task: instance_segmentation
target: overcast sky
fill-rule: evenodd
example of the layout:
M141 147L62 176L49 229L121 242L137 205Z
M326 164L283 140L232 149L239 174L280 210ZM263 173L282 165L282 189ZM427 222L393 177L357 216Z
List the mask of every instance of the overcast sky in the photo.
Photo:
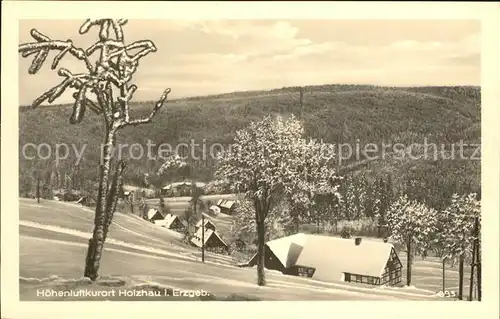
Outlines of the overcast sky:
M156 100L167 86L172 88L171 98L249 90L277 88L287 86L340 83L345 84L370 84L396 86L441 85L480 85L480 25L479 21L437 20L322 20L231 20L215 21L157 20L130 20L124 29L127 42L143 39L151 39L159 50L143 58L133 80L139 87L135 95L135 100ZM85 35L78 35L78 29L83 21L69 20L21 20L20 25L20 43L34 41L29 34L30 28L35 28L53 39L73 39L76 46L85 48L97 40L97 28ZM56 85L62 79L47 65L36 75L28 75L27 71L32 58L19 58L20 104L29 104L50 85ZM60 65L74 71L82 70L83 63L67 55ZM69 92L58 102L67 102L71 100Z

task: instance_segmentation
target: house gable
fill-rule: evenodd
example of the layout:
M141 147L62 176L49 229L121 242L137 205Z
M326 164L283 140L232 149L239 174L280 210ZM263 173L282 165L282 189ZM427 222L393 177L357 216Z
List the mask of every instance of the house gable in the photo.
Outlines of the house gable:
M155 221L153 220L157 220L164 219L164 218L160 211L159 211L155 209L150 209L147 213L148 220Z
M185 227L186 226L184 222L177 216L174 215L169 218L165 226L170 229L181 229Z
M264 264L266 268L272 270L285 271L286 269L285 267L280 260L269 247L266 244L265 249L265 259ZM247 266L251 267L257 265L258 259L257 261L258 253L256 253L245 266Z
M402 278L402 270L403 266L394 248L392 248L389 257L381 275L379 284L382 285L388 284L389 285L395 285L401 282Z
M203 230L200 228L195 234L191 240L192 243L198 247L202 248L202 238L204 235L205 246L206 248L215 247L222 247L227 250L228 246L216 232L210 229L205 229L204 233L203 235Z
M216 229L216 228L215 224L208 219L205 219L204 225L205 227L205 229L209 229L215 231ZM202 220L199 220L195 227L196 227L197 231L200 229L201 229L202 224Z

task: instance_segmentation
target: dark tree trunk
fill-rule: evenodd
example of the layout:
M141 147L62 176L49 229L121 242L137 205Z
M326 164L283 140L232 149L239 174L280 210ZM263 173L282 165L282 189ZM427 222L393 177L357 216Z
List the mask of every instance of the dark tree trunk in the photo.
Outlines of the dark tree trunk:
M442 289L443 293L444 293L446 289L445 282L445 268L446 258L443 258L442 261Z
M460 257L459 262L459 289L458 298L459 300L463 300L463 288L464 270L464 257L463 253Z
M258 250L257 254L258 258L257 267L257 272L258 278L257 283L259 286L263 286L266 284L265 277L264 267L265 263L265 224L263 218L259 219L261 220L257 220L257 224L258 246Z
M473 261L475 264L475 268L477 275L477 300L481 302L481 279L482 281L481 274L481 263L480 242L480 229L479 218L476 217L475 220L474 233L475 237L474 244L473 257Z
M407 286L410 286L411 284L411 271L412 259L411 244L411 240L408 240L407 245Z
M111 224L118 200L119 196L119 191L122 185L122 175L125 168L125 164L123 161L119 161L117 164L109 192L107 200L106 214L107 213L104 231L104 242L106 239L108 234L109 228Z
M481 251L480 240L477 241L476 254L476 261L477 267L476 265L477 277L477 295L478 301L481 301L482 295L482 282L481 263Z
M36 192L37 203L40 203L40 177L41 176L37 175L37 179Z
M84 276L89 278L93 281L97 280L101 256L105 238L105 230L107 211L107 199L109 190L108 186L111 161L113 144L115 137L116 131L112 129L108 128L106 134L103 152L102 162L100 166L100 180L95 214L93 235L89 241Z
M474 272L476 265L476 263L475 259L476 255L475 251L476 249L475 244L474 242L473 248L471 266L470 278L469 285L469 293L468 300L471 301L473 300L473 296L474 278Z
M304 111L303 100L304 102L304 87L300 87L300 105L299 116L301 119Z

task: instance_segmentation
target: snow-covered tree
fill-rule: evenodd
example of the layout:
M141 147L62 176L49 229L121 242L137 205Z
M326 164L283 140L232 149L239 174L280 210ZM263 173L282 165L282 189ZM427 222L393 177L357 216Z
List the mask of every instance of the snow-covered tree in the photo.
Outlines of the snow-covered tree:
M167 173L168 171L173 170L179 169L186 166L187 164L179 155L175 153L171 153L164 157L164 161L158 170L158 175L162 175Z
M329 165L332 161L334 153L329 150L330 146L314 141L308 141L303 137L304 131L302 123L293 116L287 118L266 116L262 121L250 123L248 127L236 132L235 142L230 149L222 153L218 161L218 168L215 175L217 179L228 182L233 191L244 194L245 198L253 204L258 241L258 285L265 285L264 265L266 222L267 217L284 198L289 198L293 201L303 203L305 207L310 206L309 202L315 193L335 193L337 188L332 182L336 177L335 170Z
M413 200L409 200L407 196L403 194L397 201L392 204L387 213L387 220L392 240L403 245L407 255L407 285L411 285L411 270L412 260L414 256L418 255L426 257L432 246L436 230L437 212L433 209L427 207L423 204Z
M354 219L357 214L356 199L356 188L354 180L352 176L348 176L350 177L346 178L345 185L345 190L343 196L344 200L343 205L343 213L344 217L348 220L350 220Z
M104 135L98 192L92 237L89 241L84 271L84 275L93 281L97 279L104 244L109 226L116 208L118 199L118 190L122 181L122 174L126 165L124 161L112 158L113 150L116 146L117 135L119 131L126 127L150 123L155 115L162 107L171 89L166 89L147 117L138 119L130 118L130 101L138 87L131 82L142 58L157 50L153 42L149 40L141 40L126 45L123 28L127 23L127 19L87 19L79 29L79 34L88 34L91 29L99 29L97 42L84 49L76 47L73 40L55 40L35 29L30 32L34 42L20 44L18 50L23 58L33 58L28 74L35 74L46 64L51 53L57 53L50 65L62 79L59 84L47 90L31 104L34 109L45 102L52 103L66 92L72 91L74 100L72 113L69 119L69 124L80 124L88 110L102 116L102 131ZM62 67L58 68L59 63L67 56L71 56L85 65L85 72L76 73Z
M248 244L252 243L253 241L257 239L257 231L254 205L251 201L243 200L239 204L235 210L231 228L231 235L233 240L239 239ZM274 239L273 229L279 216L275 210L269 214L265 222L265 242Z
M192 179L191 186L191 197L189 203L193 212L194 216L198 217L199 214L201 217L202 210L206 209L205 208L205 204L203 200L202 199L203 194L203 190L197 186L195 181L193 180Z
M386 178L380 176L376 178L372 185L371 190L371 195L372 215L375 217L379 231L378 232L379 237L385 237L387 234L387 212L391 204L394 192L392 183L392 179L389 173Z
M463 286L463 270L465 260L471 258L472 253L473 241L477 238L474 232L474 224L476 218L480 220L480 216L481 206L476 194L472 193L471 194L461 195L455 194L452 196L451 203L446 209L439 214L438 223L441 226L437 235L437 243L442 251L443 258L445 258L453 264L459 262L459 298L462 298Z

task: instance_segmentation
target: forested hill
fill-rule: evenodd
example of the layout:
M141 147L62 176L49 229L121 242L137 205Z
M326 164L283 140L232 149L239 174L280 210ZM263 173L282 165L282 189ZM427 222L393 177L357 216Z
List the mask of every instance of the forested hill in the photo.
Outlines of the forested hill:
M269 114L295 114L302 119L308 136L334 143L364 144L369 143L423 143L425 138L430 142L446 144L448 149L452 143L480 143L480 113L481 96L479 87L382 87L363 85L325 85L305 87L301 108L299 88L285 88L266 91L242 92L174 100L167 103L150 124L125 129L119 134L118 143L147 145L149 139L154 144L168 143L174 147L180 143L206 143L207 148L216 143L224 145L230 144L236 131L246 126L249 122L260 119ZM96 178L100 144L103 137L102 119L89 111L81 124L69 125L69 118L72 111L70 104L36 108L20 107L20 146L28 143L73 144L79 149L88 142L80 169L87 178ZM448 187L450 191L458 190L462 187L477 190L479 186L480 162L461 159L432 161L412 161L387 158L360 167L360 169L375 172L389 172L404 184L408 184L408 179L421 180L417 186L430 191L435 187ZM157 161L130 160L125 179L130 183L142 183L144 172L153 175L161 163ZM190 178L207 181L211 179L214 163L208 155L206 160L197 161L189 172L181 172L182 176L166 176L171 180ZM150 111L154 102L132 103L133 116L146 116ZM34 163L20 158L20 174L28 176L32 171ZM67 159L58 166L59 171L73 171L74 160ZM201 152L201 146L196 149Z

